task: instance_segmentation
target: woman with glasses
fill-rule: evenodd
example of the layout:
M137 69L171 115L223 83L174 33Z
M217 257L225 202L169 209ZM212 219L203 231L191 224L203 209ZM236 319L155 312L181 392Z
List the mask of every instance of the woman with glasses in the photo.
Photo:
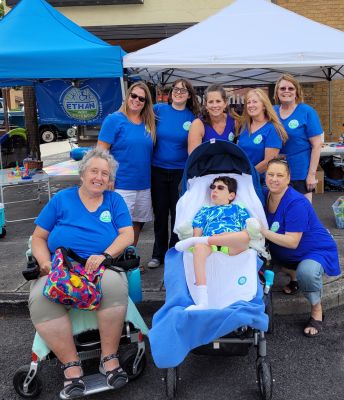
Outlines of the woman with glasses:
M291 177L288 163L284 160L274 159L269 161L266 173L266 183L268 190L266 194L265 210L269 229L261 228L261 233L269 242L269 247L273 260L282 265L287 267L287 272L291 278L290 282L284 290L289 289L286 293L293 294L300 288L304 295L311 305L311 316L304 329L304 334L308 337L313 337L319 334L322 328L323 316L321 303L322 287L322 275L325 273L330 276L340 275L340 270L337 246L331 235L321 223L309 201L301 194L289 186Z
M207 88L204 94L205 101L200 118L195 119L191 126L188 139L188 152L189 154L199 145L214 138L233 142L235 135L235 122L233 116L230 114L225 89L220 85L214 84Z
M181 180L186 160L188 156L187 149L187 140L190 126L192 122L199 113L199 105L195 91L190 82L184 79L179 79L173 83L169 96L169 100L168 104L155 104L154 111L156 116L157 132L157 139L153 154L152 167L152 200L154 216L154 229L155 239L152 257L148 264L148 268L158 268L163 262L167 249L173 247L178 239L176 234L173 233L176 206L179 196L179 192L178 188ZM170 237L168 225L170 215Z
M318 165L321 151L323 130L317 113L313 108L303 102L303 92L300 84L292 75L286 74L280 77L276 83L275 88L274 96L276 104L275 109L279 118L283 125L288 135L288 140L282 148L281 153L285 154L291 171L291 185L299 192L303 194L312 202L312 193L317 185L316 176L316 172Z
M285 143L288 137L283 126L279 120L267 95L262 89L257 88L248 91L245 97L244 111L241 120L241 126L238 141L238 146L242 148L256 169L258 173L264 176L268 161L278 155L283 143Z
M153 144L155 141L155 119L151 96L148 88L146 84L142 82L136 82L129 89L126 95L124 103L118 111L106 117L102 125L98 138L97 147L110 151L114 158L118 161L119 165L114 186L116 190L124 199L128 207L133 223L135 237L134 244L136 246L140 232L144 223L152 220L151 201L151 164L153 148Z

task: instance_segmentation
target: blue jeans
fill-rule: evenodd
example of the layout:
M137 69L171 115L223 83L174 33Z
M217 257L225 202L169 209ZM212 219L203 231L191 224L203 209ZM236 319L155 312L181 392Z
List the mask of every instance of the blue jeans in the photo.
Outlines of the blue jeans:
M317 304L321 302L322 288L323 288L322 275L324 274L324 270L321 264L313 260L309 259L305 259L298 264L296 271L296 276L301 290L308 301L313 305Z

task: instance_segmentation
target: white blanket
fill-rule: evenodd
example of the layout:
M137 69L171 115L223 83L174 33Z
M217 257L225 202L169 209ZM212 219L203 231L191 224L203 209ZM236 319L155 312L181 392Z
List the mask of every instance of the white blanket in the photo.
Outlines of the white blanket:
M209 309L221 309L229 306L237 301L241 300L250 301L256 296L257 290L257 255L256 251L250 249L235 256L229 256L219 252L214 252L207 258L206 267L206 277L208 292L208 297ZM193 256L191 252L187 251L183 255L183 259L187 284L190 294L194 301L196 293L194 284L195 280L193 261Z

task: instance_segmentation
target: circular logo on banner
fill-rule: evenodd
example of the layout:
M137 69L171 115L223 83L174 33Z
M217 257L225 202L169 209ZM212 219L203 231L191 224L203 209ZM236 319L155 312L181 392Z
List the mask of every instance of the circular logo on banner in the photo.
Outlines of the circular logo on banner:
M247 278L245 276L241 276L240 278L239 276L238 283L239 285L243 285L247 282Z
M276 222L273 222L270 229L272 232L276 232L278 231L280 226L278 221L274 221Z
M254 144L260 144L262 142L263 138L261 134L260 134L256 136L253 141Z
M67 88L62 94L60 98L60 103L65 113L71 118L78 120L85 121L89 121L97 119L101 114L101 103L98 94L88 86L81 88L71 87Z
M191 125L191 121L185 121L183 124L183 129L187 131L189 131Z
M288 127L291 129L296 129L299 125L299 121L297 120L291 120L290 122L289 120Z
M230 132L228 136L228 140L229 142L233 142L235 137L235 136L233 132Z
M111 222L111 215L110 211L103 211L100 216L100 218L99 216L100 221L108 223Z

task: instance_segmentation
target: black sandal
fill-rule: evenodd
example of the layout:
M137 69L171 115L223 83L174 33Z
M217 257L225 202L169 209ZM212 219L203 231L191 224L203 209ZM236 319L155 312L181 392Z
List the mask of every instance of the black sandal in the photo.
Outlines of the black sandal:
M315 337L319 335L323 328L323 324L324 316L323 318L320 322L320 320L316 320L312 317L311 316L305 327L303 332L305 336L311 338ZM306 330L308 328L313 328L317 330L317 333L312 334L312 333L305 332L305 328Z
M65 377L64 381L64 385L65 385L63 389L60 393L60 399L72 399L84 396L86 388L83 378L83 373L79 377L69 378ZM77 366L81 368L81 361L79 360L77 361L73 361L62 365L61 367L64 371L69 368Z
M128 377L127 373L123 370L121 366L118 367L108 371L105 370L104 363L111 360L112 359L118 359L119 358L117 354L112 354L102 358L100 363L99 370L101 374L106 375L108 387L114 389L118 389L124 386L125 386L128 381Z
M299 286L297 281L293 280L289 280L291 281L282 289L284 294L288 295L292 295L296 294L299 290Z

